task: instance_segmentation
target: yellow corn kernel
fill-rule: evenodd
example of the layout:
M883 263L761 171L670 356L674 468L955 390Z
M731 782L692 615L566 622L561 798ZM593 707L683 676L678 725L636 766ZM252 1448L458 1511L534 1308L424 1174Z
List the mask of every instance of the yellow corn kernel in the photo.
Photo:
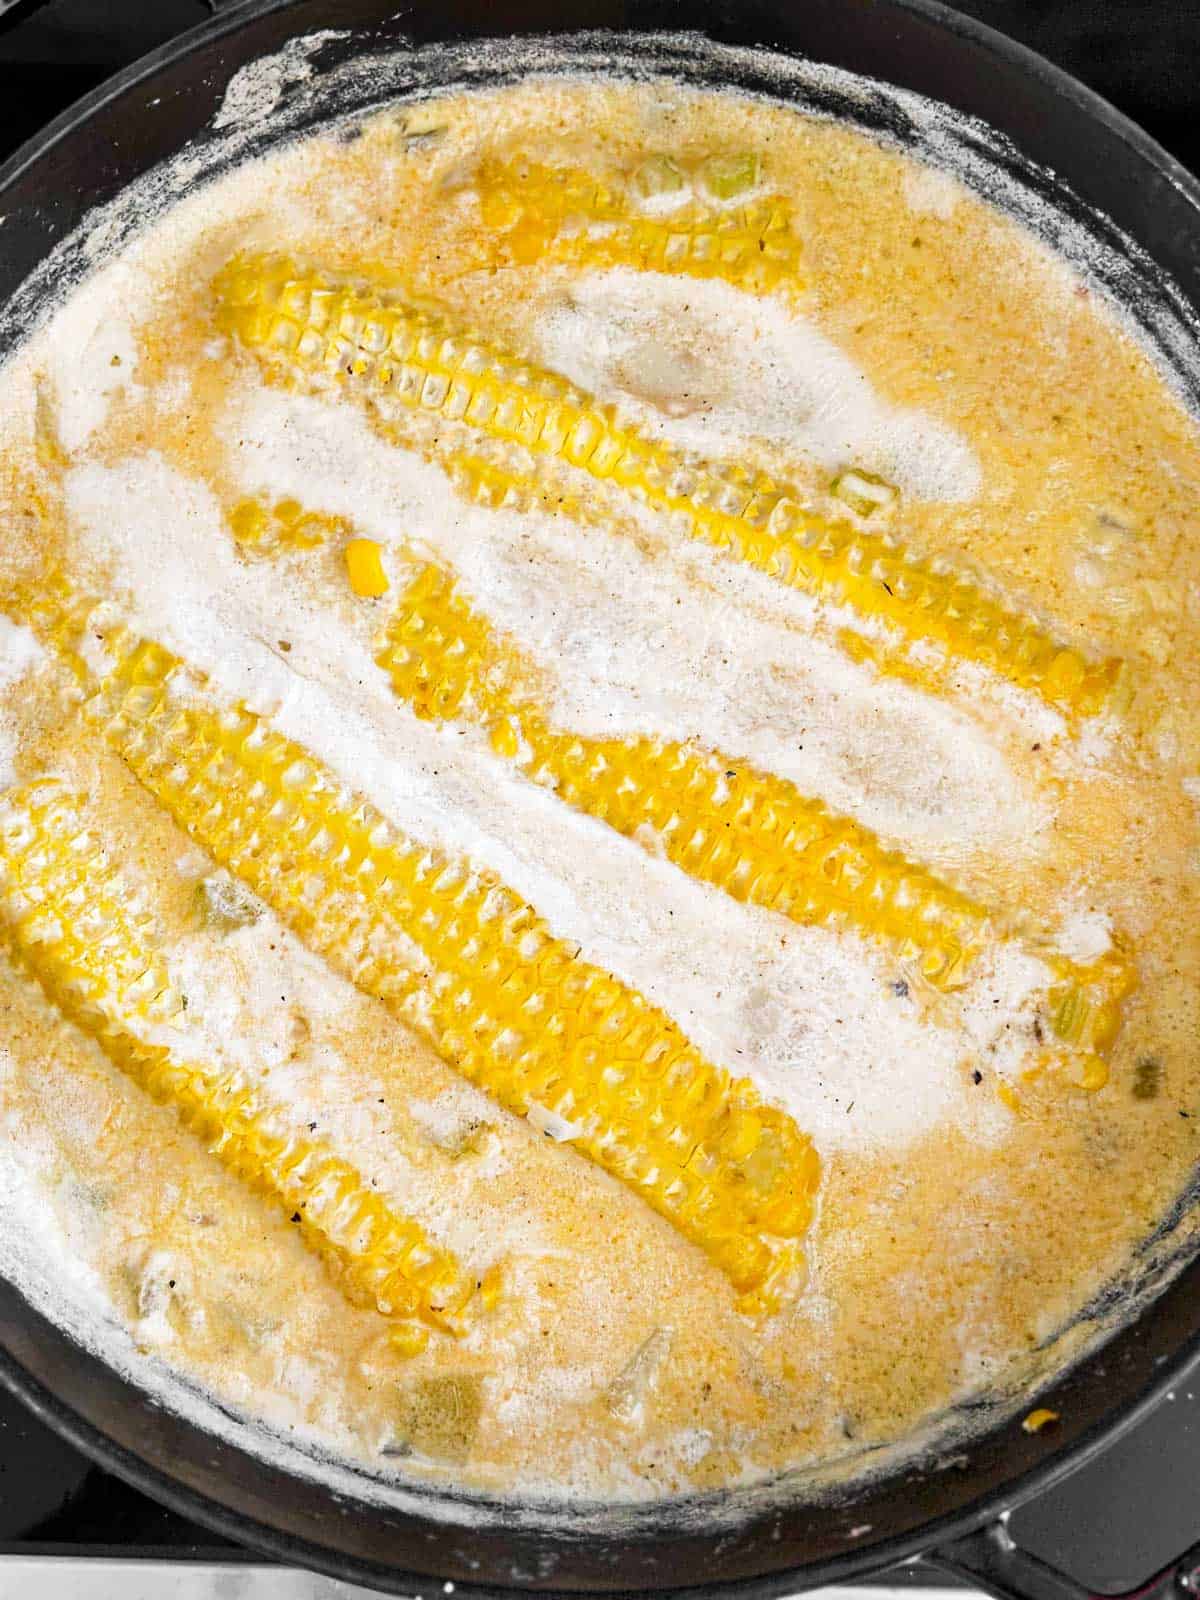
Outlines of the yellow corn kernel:
M229 517L230 529L236 541L244 546L256 548L265 543L270 519L269 508L261 502L253 499L245 499L235 506Z
M738 898L770 907L798 922L847 925L893 949L935 987L949 991L966 979L984 941L1003 930L995 914L897 853L884 850L870 831L800 795L788 781L756 772L690 745L652 739L586 740L551 729L538 707L536 675L512 644L495 639L488 624L456 590L452 576L432 562L419 570L384 630L378 657L396 691L423 716L437 719L469 714L487 728L493 748L578 808L639 839L649 827L674 863ZM1122 941L1086 966L1038 945L1036 953L1056 974L1047 996L1049 1028L1058 1044L1043 1051L1038 1072L1053 1068L1070 1084L1090 1092L1106 1086L1109 1071L1106 1059L1121 1027L1123 1002L1137 985L1136 966ZM95 688L78 646L84 631L103 636L110 658L136 643L124 626L98 620L104 608L77 595L59 574L51 573L34 592L22 591L3 608L17 620L28 622L85 687ZM1002 1082L997 1094L1013 1110L1020 1109L1015 1091Z
M1009 1082L1003 1079L998 1079L996 1086L996 1093L1001 1102L1015 1115L1020 1115L1022 1111L1022 1104L1020 1098Z
M421 1353L428 1346L429 1330L425 1324L415 1320L404 1320L396 1323L390 1331L388 1338L389 1345L402 1357L411 1358Z
M525 511L535 510L568 517L584 524L610 529L614 520L571 490L569 485L541 471L542 464L530 459L518 464L513 458L519 453L492 439L472 441L479 447L470 451L459 448L457 439L437 437L419 443L401 436L399 430L387 429L399 444L419 448L426 458L440 464L456 490L466 500L493 509Z
M250 498L240 501L229 515L230 530L238 544L255 553L274 553L281 550L307 550L344 536L350 531L344 519L306 510L294 499L285 499L269 504L259 499Z
M838 643L851 660L871 667L876 673L895 678L928 692L936 692L946 676L944 671L940 671L937 664L929 661L914 662L903 649L880 639L869 637L850 628L841 628L835 633Z
M94 598L77 594L60 572L54 570L32 587L23 589L5 605L6 612L32 629L55 657L66 667L81 688L87 688L91 682L91 671L83 653L84 644L92 630L100 605Z
M813 1146L787 1114L762 1102L752 1085L707 1061L667 1015L554 936L532 909L495 878L409 840L299 747L249 711L214 708L171 694L171 680L187 671L168 651L145 641L133 645L91 698L86 711L141 783L218 863L237 876L330 963L429 1039L445 1060L519 1116L537 1103L580 1128L571 1146L623 1181L706 1252L755 1311L772 1310L786 1285L774 1268L809 1226L820 1169Z
M516 723L512 718L504 717L494 723L490 730L490 741L493 748L499 755L511 759L516 757L520 750L520 737Z
M493 1310L499 1303L503 1293L504 1273L502 1265L496 1264L486 1270L479 1284L479 1298L482 1309L486 1311Z
M374 541L363 538L354 538L346 545L344 555L350 585L356 595L366 598L379 598L389 589L389 581L383 565L381 546Z
M803 1254L793 1246L778 1252L759 1289L752 1294L743 1297L743 1309L749 1315L757 1317L768 1315L773 1306L795 1299L803 1287L807 1275Z
M82 820L79 800L55 780L41 780L0 798L0 935L15 961L35 978L50 1002L102 1048L110 1059L156 1101L173 1107L182 1121L231 1172L298 1221L301 1239L321 1256L350 1300L388 1316L449 1329L467 1304L473 1287L450 1255L431 1244L420 1225L388 1205L351 1166L321 1141L297 1134L244 1073L211 1065L162 1039L182 1019L183 1003L156 948L148 918L131 910L130 891ZM146 1037L146 1023L159 1024L153 1044Z
M804 796L790 783L699 747L651 737L585 738L553 729L537 705L533 675L512 644L495 639L488 624L459 593L451 574L431 562L416 573L386 627L377 660L388 673L394 690L422 717L449 719L467 714L487 728L494 748L571 804L628 836L642 837L649 828L667 857L684 870L740 900L763 905L801 923L847 925L918 963L926 979L944 989L960 985L990 930L985 908L897 852L886 849L868 829L829 812L821 802Z
M1046 1408L1036 1408L1025 1417L1022 1423L1023 1430L1032 1434L1037 1433L1054 1424L1060 1420L1060 1413Z
M288 380L332 374L370 404L391 399L461 436L464 430L514 445L636 498L703 541L791 586L845 604L953 657L976 662L1075 715L1093 715L1104 707L1121 671L1117 660L1091 661L991 595L945 561L920 559L888 535L817 515L803 506L793 488L756 473L691 459L665 442L649 440L561 378L470 336L443 318L418 310L378 287L306 270L280 255L236 258L219 276L215 286L220 322L261 358L270 373Z
M482 220L492 248L501 260L524 266L545 259L574 262L593 269L621 266L700 278L719 278L754 293L800 288L800 249L789 204L780 197L715 208L687 202L659 215L639 208L638 200L682 190L686 178L676 163L663 156L644 163L626 184L609 185L580 169L550 167L522 160L483 163L475 179ZM740 189L728 187L749 174L743 162L724 185L714 169L717 186L705 185L716 199L729 200L757 183L757 171Z

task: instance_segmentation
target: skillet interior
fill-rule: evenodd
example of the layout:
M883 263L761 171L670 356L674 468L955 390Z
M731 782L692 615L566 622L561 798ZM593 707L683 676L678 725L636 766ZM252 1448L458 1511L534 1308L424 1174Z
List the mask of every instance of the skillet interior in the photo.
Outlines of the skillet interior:
M0 1295L6 1379L78 1442L142 1487L237 1538L336 1573L412 1592L414 1572L453 1578L461 1593L491 1593L497 1585L625 1591L751 1581L742 1592L769 1595L832 1579L909 1554L1073 1465L1150 1385L1165 1383L1196 1337L1198 1264L1191 1260L1193 1208L1187 1199L1141 1263L1137 1282L1119 1286L1094 1311L1095 1329L1121 1330L1058 1383L1047 1402L1065 1418L1056 1437L1030 1437L1011 1427L1001 1407L980 1412L974 1441L948 1459L909 1461L841 1501L796 1504L794 1496L755 1490L685 1507L516 1514L508 1506L456 1505L444 1492L413 1493L402 1510L345 1497L249 1455L235 1441L205 1434L96 1361L6 1285ZM781 83L758 62L645 38L651 30L699 22L720 43L777 45L896 81L977 113L1009 132L1033 157L1052 158L1078 198L1011 152L1006 159L1028 195L1048 197L1107 243L1109 286L1125 295L1134 284L1145 331L1169 359L1190 339L1186 301L1153 263L1200 296L1196 188L1164 157L1108 110L1028 55L928 6L849 4L827 0L785 20L763 3L727 15L717 4L700 8L585 6L574 22L637 30L619 49L626 66L779 94ZM5 244L0 287L9 296L88 211L194 138L203 173L265 148L280 137L447 77L487 84L556 58L513 44L502 52L390 55L403 37L420 44L446 37L447 19L404 14L379 24L382 5L301 2L290 6L251 3L171 47L72 112L0 172ZM223 136L208 126L234 70L300 32L327 26L348 29L312 54L319 77L269 121ZM11 302L0 323L0 337L11 346L47 298L93 264L88 251L70 243ZM883 97L849 100L835 83L791 86L807 103L902 139L912 135L895 103ZM561 23L548 6L524 5L503 16L467 1L452 18L458 39L534 33ZM611 38L580 38L571 45L571 66L602 65L615 49ZM118 201L106 230L110 246L138 219L138 208ZM380 54L380 73L338 78L338 64L363 54ZM1144 258L1087 205L1101 205L1150 252ZM1140 1308L1179 1267L1183 1270L1160 1298Z

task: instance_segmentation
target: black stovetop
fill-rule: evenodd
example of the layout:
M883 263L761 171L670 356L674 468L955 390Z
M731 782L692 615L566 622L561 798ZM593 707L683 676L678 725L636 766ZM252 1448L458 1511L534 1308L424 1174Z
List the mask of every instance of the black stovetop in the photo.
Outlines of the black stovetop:
M1133 1590L1200 1537L1200 1364L1191 1383L1184 1381L1146 1420L1089 1466L1013 1515L1009 1528L1018 1542L1101 1595ZM1041 51L1110 98L1192 168L1200 167L1200 14L1199 0L964 0L961 8ZM237 1548L158 1505L91 1464L0 1392L0 1553L239 1558ZM111 72L212 14L219 0L19 0L0 17L0 157Z

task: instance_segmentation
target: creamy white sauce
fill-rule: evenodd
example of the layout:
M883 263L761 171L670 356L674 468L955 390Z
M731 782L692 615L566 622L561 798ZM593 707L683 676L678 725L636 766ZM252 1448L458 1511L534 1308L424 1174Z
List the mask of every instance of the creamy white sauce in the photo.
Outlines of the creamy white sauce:
M0 689L18 680L45 659L45 652L31 629L0 615Z
M0 615L0 691L17 683L44 659L44 651L31 630ZM0 789L10 786L15 781L15 761L17 753L17 737L7 710L0 705Z
M913 166L906 169L902 181L902 194L911 211L919 215L931 215L943 220L950 218L958 204L967 197L968 192L963 184L951 174L934 168Z
M982 470L963 436L926 413L890 406L878 396L866 375L817 327L776 299L749 294L720 280L701 280L622 269L581 276L535 332L539 358L603 400L617 403L648 432L710 457L733 457L746 440L762 439L806 455L830 471L854 465L880 474L909 494L932 500L966 500L978 493ZM670 396L666 412L657 403Z
M49 396L53 401L58 445L70 455L82 448L105 421L114 402L122 395L139 393L136 377L138 354L130 301L138 302L144 293L132 270L117 262L97 279L84 286L58 314L54 339L48 343Z
M1090 906L1077 906L1070 909L1060 924L1055 937L1056 948L1071 959L1084 963L1096 960L1112 947L1112 918L1107 912Z
M1043 1001L1054 976L1047 965L1017 945L1005 943L984 959L981 971L962 997L962 1025L981 1062L1006 1078L1013 1078L1028 1064L1035 1037L1034 1024L1039 1001Z

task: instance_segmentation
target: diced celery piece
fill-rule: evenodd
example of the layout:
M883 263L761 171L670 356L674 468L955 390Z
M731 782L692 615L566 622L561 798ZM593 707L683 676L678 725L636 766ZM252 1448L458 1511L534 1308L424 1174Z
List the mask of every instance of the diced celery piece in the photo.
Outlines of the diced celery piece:
M409 147L417 147L434 142L447 132L449 123L444 107L436 101L408 108L400 117L400 127L402 135Z
M409 1109L422 1134L436 1147L455 1160L481 1153L487 1144L494 1125L488 1118L489 1104L483 1096L465 1087L456 1091L448 1091L430 1103L416 1099L409 1101Z
M672 1328L658 1327L646 1338L623 1368L609 1384L604 1392L605 1404L615 1418L623 1423L632 1423L640 1420L646 1397L656 1383L662 1364L669 1352L674 1335Z
M549 1137L556 1142L567 1142L581 1136L584 1130L580 1125L562 1116L537 1102L531 1102L526 1113L527 1121L539 1132Z
M1156 1099L1161 1091L1163 1074L1162 1063L1158 1058L1152 1055L1145 1055L1136 1060L1132 1092L1134 1099L1145 1101Z
M433 1141L455 1161L466 1156L480 1154L493 1125L482 1119L468 1119Z
M57 410L44 379L39 379L36 384L34 417L35 439L39 460L46 466L60 466L66 463L67 457L61 445L58 432Z
M397 1420L397 1440L386 1448L386 1454L405 1454L404 1448L434 1461L463 1463L469 1456L478 1432L483 1406L481 1377L470 1373L433 1377L420 1381L401 1395Z
M701 168L702 181L709 194L719 200L730 200L752 191L760 183L761 163L757 152L724 152L713 155L706 159Z
M831 486L831 494L845 504L858 516L868 518L886 510L898 499L895 487L876 475L854 469L847 469L837 476Z
M634 192L644 199L651 199L664 194L680 192L685 182L683 171L670 157L660 154L650 157L640 165L634 173L631 181Z
M262 914L262 908L258 901L228 874L216 873L197 882L194 893L197 912L202 925L209 930L226 933L255 923Z

